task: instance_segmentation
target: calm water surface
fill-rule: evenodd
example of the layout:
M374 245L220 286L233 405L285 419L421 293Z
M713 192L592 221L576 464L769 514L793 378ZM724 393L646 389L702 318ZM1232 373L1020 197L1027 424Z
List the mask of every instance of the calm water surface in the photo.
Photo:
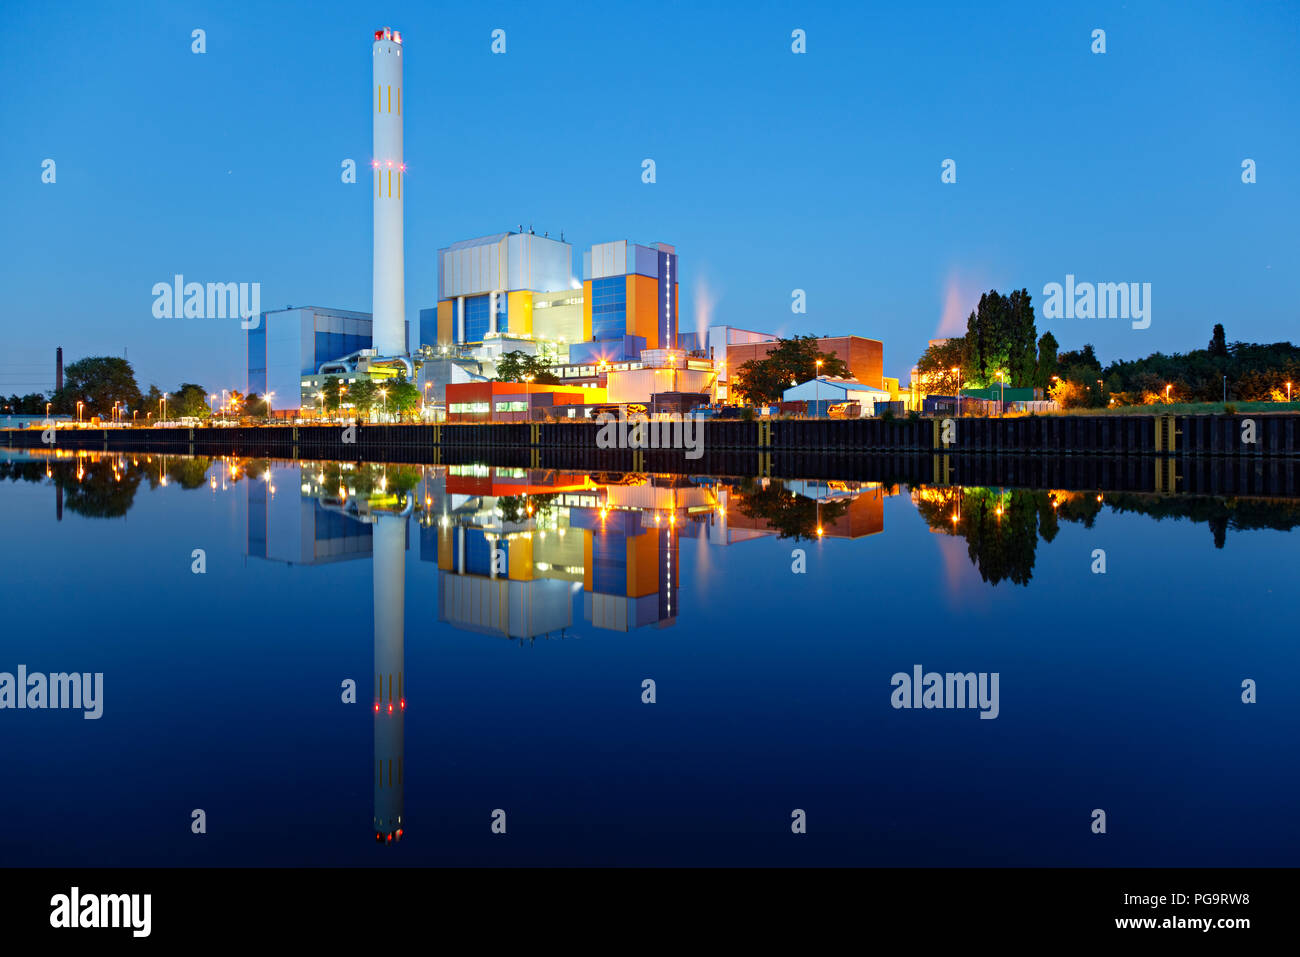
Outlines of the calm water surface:
M0 710L0 861L7 865L584 864L1098 865L1298 865L1296 742L1300 732L1297 502L709 477L571 473L478 466L426 467L117 455L1 455L0 672L103 672L104 702L99 721L72 710ZM998 717L988 721L974 709L894 709L891 677L923 671L998 673ZM1242 703L1243 680L1258 682L1258 704ZM1107 812L1107 834L1090 832L1095 808ZM190 833L193 810L206 812L207 834ZM793 810L806 812L807 834L791 833ZM496 810L505 811L506 834L491 831Z

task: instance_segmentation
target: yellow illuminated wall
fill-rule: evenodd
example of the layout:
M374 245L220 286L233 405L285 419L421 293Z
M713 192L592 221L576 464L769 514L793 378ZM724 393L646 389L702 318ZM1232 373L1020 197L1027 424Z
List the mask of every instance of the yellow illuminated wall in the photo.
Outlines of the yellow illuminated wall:
M454 338L454 318L455 302L451 300L439 301L437 308L437 336L439 344L444 344L452 342Z
M508 293L507 311L508 315L508 332L515 334L531 334L533 330L533 294L529 291L513 291Z
M442 570L449 571L453 569L454 560L453 541L454 529L450 527L444 527L440 526L438 530L438 567Z
M510 539L508 545L508 575L511 580L522 581L534 579L533 554L533 541L531 536Z

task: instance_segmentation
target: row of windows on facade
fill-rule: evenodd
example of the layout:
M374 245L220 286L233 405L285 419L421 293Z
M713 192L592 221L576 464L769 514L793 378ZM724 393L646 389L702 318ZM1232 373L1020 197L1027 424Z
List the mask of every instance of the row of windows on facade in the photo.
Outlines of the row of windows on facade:
M472 403L453 403L449 405L447 411L452 414L487 414L490 410L490 404L486 402L474 402ZM495 411L499 413L504 412L523 412L528 411L528 403L516 401L500 401L495 403ZM575 407L568 410L568 417L575 418L577 411Z

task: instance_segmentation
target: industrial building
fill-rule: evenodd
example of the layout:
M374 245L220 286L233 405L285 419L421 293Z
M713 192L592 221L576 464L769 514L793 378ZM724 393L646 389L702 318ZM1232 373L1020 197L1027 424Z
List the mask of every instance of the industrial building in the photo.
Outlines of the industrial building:
M371 316L365 313L311 306L289 308L261 313L258 325L247 331L247 392L265 396L273 393L273 408L288 410L312 406L316 385L303 383L304 378L316 375L323 364L353 357L353 372L359 360L378 355L373 346L373 324Z
M463 422L525 422L554 418L582 418L582 406L606 402L606 389L577 386L490 381L446 385L446 421L450 423Z
M826 353L832 353L847 364L851 380L875 389L887 389L883 368L883 345L881 341L854 335L830 337L819 337L816 341L817 350ZM741 365L746 361L765 359L776 343L760 341L729 343L726 348L726 363L730 376L738 373Z

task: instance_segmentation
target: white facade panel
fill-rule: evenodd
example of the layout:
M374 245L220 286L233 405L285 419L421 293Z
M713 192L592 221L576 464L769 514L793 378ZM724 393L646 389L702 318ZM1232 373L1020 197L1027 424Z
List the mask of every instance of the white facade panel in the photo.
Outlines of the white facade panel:
M627 250L628 244L626 239L609 243L593 244L589 254L584 254L584 279L598 279L627 274Z

